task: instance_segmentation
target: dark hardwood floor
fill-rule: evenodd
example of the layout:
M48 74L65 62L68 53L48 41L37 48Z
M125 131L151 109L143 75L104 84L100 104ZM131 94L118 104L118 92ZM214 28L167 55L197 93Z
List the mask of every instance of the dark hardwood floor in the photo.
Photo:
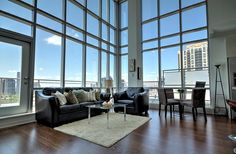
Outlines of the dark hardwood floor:
M108 153L112 153L147 154L192 154L233 154L233 148L236 147L236 142L230 141L227 136L230 134L236 134L236 123L229 120L225 117L220 117L208 116L208 120L206 124L202 115L199 116L196 122L193 122L191 114L187 115L183 120L179 120L178 115L172 118L168 117L165 119L163 114L159 118L158 111L154 110L149 111L149 115L152 119L148 122L111 147L107 148L97 145L74 136L67 135L44 126L34 123L8 128L0 130L0 154L11 154L44 153L51 154L56 153L67 154L80 153L85 154Z

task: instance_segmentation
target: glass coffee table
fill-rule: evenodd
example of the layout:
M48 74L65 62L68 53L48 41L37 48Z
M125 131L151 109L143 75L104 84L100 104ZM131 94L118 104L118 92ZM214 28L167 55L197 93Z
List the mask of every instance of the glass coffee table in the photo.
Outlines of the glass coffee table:
M116 107L123 107L124 111L123 109L124 119L125 122L126 120L126 108L127 104L122 104L117 103L113 104L111 107L107 108L109 107L105 107L101 104L89 105L85 107L88 107L88 123L90 123L91 115L91 109L100 109L106 111L107 119L107 127L109 130L109 114L110 110L114 109Z

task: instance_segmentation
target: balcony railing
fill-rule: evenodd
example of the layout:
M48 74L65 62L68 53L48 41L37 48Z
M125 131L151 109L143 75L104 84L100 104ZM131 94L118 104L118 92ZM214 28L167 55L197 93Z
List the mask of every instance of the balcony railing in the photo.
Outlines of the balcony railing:
M199 68L193 68L183 69L183 82L184 80L183 88L185 88L186 89L185 94L185 98L187 99L191 99L191 95L192 89L193 88L195 87L195 82L198 81L205 81L206 83L206 99L205 97L206 102L206 106L210 106L210 95L209 76L208 67L203 67ZM162 75L161 81L160 83L161 87L170 87L174 89L174 94L175 98L180 98L179 93L177 90L182 87L181 84L181 69L173 69L169 70L163 70ZM144 87L148 87L149 89L149 93L150 103L159 103L158 94L157 90L159 86L158 85L159 81L144 81L143 83Z

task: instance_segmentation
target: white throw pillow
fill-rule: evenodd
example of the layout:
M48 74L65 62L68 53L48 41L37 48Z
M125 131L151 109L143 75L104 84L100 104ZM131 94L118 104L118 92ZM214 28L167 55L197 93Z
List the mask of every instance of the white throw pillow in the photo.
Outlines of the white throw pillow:
M65 105L67 102L66 98L63 94L58 91L57 90L55 94L54 92L55 97L58 98L60 105Z
M87 101L97 101L96 98L96 91L92 90L94 91L85 92L87 96Z

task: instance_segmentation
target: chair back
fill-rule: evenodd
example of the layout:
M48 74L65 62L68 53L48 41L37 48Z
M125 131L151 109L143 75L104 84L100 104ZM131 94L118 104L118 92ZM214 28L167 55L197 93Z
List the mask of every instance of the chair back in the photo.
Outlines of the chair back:
M206 89L204 88L194 88L192 91L192 103L193 107L204 107L205 105L205 97Z
M160 105L161 104L165 104L163 105L167 104L167 100L165 92L165 89L163 88L158 88L158 95Z
M196 81L195 86L195 88L204 88L206 83L207 82L200 81Z
M168 99L174 99L174 95L173 88L164 88L167 100Z

